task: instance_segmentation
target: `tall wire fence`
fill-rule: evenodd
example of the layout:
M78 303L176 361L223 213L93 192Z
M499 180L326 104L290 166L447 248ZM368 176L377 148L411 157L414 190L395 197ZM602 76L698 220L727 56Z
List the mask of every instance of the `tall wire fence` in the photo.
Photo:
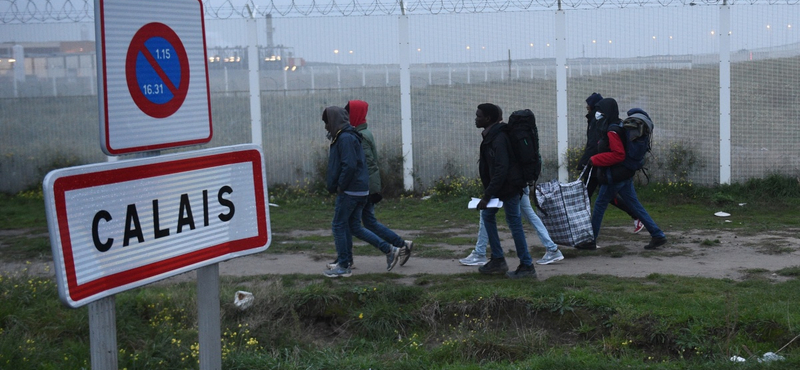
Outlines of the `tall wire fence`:
M566 17L565 40L557 40L555 12L559 2L382 2L358 3L245 2L206 0L204 6L214 138L205 147L250 142L250 112L246 38L248 18L258 24L259 80L262 100L263 142L269 183L294 183L314 178L328 146L320 116L325 105L342 105L355 98L371 104L367 119L383 159L402 157L400 64L398 52L398 21L404 8L409 21L413 171L418 187L425 188L446 175L476 177L480 131L473 126L476 105L488 101L502 106L506 117L514 110L529 108L536 114L544 163L543 179L556 178L560 160L557 145L557 42L566 42L568 145L574 153L586 143L585 98L593 92L617 99L621 112L637 106L648 111L656 124L649 174L656 180L712 184L720 180L720 137L719 2L683 1L560 2ZM15 192L39 184L46 171L61 166L105 161L99 142L93 1L3 0L0 9L0 192ZM800 57L800 13L795 2L729 2L731 11L731 179L738 182L775 173L799 175Z

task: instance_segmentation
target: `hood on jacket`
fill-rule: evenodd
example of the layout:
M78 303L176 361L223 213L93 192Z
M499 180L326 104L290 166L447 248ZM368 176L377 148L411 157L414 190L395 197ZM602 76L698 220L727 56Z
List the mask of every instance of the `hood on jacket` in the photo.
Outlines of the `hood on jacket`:
M331 106L326 108L323 112L322 119L325 123L325 127L331 137L335 137L338 132L349 125L349 115L345 109L340 107L335 106Z
M620 120L619 115L619 111L618 104L616 100L612 98L604 98L599 101L595 106L595 107L608 121L610 123L618 122Z
M353 127L357 127L362 124L367 123L366 118L368 111L368 103L364 101L360 100L350 100L345 108L349 113L350 123Z
M599 101L603 99L603 97L600 93L593 92L586 100L587 106L591 108L595 108L594 107Z

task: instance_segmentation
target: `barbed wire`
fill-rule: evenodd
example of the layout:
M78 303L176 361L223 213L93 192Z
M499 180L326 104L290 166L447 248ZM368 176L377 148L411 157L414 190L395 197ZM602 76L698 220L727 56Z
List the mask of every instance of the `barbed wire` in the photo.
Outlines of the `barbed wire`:
M553 10L559 8L559 0L413 0L407 1L355 0L202 0L206 19L262 18L269 14L275 17L338 16L355 16L419 14L486 13ZM0 0L0 24L23 23L75 22L94 21L94 0ZM723 0L560 0L561 9L597 9L607 7L623 8L652 6L657 7L705 5L710 6L723 4ZM800 5L800 0L728 0L727 5Z

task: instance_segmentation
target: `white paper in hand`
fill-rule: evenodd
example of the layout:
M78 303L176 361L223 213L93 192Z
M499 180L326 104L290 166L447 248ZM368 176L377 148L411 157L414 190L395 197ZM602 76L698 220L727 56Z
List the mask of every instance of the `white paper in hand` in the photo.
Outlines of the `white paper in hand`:
M502 208L504 203L497 198L491 198L487 205L487 208ZM481 200L480 198L474 198L474 196L468 204L468 209L476 209L478 204Z

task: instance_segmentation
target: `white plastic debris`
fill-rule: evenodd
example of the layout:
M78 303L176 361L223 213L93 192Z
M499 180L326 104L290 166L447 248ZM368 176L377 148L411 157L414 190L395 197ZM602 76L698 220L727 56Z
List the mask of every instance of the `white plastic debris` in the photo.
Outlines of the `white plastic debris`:
M424 196L420 199L424 200L427 200L431 198L433 196L429 195L425 195L427 196Z
M745 362L746 360L746 359L739 356L732 356L730 359L731 362Z
M761 362L782 361L784 360L784 357L772 352L767 352L760 358L758 360L761 364Z
M253 304L254 300L254 296L252 293L244 291L237 291L235 294L234 305L241 310L245 310Z
M745 206L747 204L745 203L740 203L737 205L741 206Z
M717 212L713 215L720 217L729 217L730 215L730 214L725 212L719 211L721 212Z

